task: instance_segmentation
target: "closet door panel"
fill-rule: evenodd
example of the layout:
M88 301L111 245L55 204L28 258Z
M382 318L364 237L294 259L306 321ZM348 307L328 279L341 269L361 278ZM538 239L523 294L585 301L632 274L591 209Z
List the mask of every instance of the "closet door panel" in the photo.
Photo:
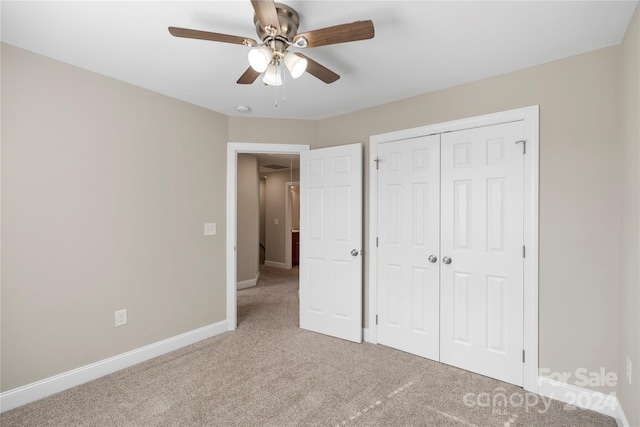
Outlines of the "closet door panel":
M515 143L523 138L523 123L521 121L442 134L441 147L441 255L451 260L441 264L441 302L440 361L521 386L523 379L522 349L523 343L523 146Z
M420 138L384 143L379 146L378 193L378 305L377 309L378 319L377 334L379 343L435 360L439 359L439 262L429 262L429 256L439 258L439 206L440 190L439 173L440 154L439 150L440 138L436 135Z

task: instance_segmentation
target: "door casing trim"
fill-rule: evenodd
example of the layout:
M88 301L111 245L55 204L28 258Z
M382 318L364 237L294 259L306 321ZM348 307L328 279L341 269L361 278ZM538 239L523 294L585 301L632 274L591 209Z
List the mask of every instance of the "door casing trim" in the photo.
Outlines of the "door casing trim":
M526 256L524 260L524 278L523 337L525 356L523 375L523 388L534 393L538 392L538 256L539 180L539 105L527 107L452 121L370 136L369 190L368 271L368 309L366 342L377 343L376 317L377 307L377 249L376 245L377 225L377 178L375 162L378 155L378 145L382 143L493 125L522 120L524 124L524 137L526 141L526 154L524 158L524 201L524 244L526 248Z
M227 142L227 178L226 211L226 319L228 330L235 330L237 326L237 253L236 249L237 243L237 156L241 153L263 153L296 154L309 150L309 145L291 144L249 143Z
M292 213L293 208L292 193L290 187L295 185L299 186L301 181L297 180L298 181L290 181L285 183L285 230L292 230L292 220L293 222ZM285 262L284 269L292 269L292 242L291 235L294 234L290 231L289 238L285 238Z

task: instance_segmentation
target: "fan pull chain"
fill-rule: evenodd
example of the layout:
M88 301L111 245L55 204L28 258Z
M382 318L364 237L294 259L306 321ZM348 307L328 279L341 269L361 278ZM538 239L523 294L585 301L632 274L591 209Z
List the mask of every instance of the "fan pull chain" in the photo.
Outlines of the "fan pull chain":
M274 86L275 97L274 104L274 108L277 108L278 106L278 87L276 86ZM276 62L276 82L277 80L277 79L280 67L279 66L279 62Z
M283 82L282 87L282 102L285 103L287 102L286 91L286 74L283 70L284 66L282 66L279 60L276 67L276 81L279 73ZM279 86L274 87L276 94L274 104L274 108L278 107Z
M283 85L283 91L282 102L285 103L287 102L286 90L287 82L287 78L286 80L287 73L284 72L284 65L283 67L282 75Z

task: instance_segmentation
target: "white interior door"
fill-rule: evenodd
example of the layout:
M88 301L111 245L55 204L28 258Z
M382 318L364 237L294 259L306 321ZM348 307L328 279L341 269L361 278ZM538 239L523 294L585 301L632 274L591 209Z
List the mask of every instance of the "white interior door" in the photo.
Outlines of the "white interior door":
M378 267L378 281L377 334L379 343L434 360L439 360L439 298L440 194L440 135L422 137L385 143L378 146Z
M523 139L523 121L502 124L442 134L441 145L441 302L440 361L517 385L523 383L523 204L523 145L516 142Z
M300 328L356 342L362 342L362 144L348 145L302 152L300 159Z

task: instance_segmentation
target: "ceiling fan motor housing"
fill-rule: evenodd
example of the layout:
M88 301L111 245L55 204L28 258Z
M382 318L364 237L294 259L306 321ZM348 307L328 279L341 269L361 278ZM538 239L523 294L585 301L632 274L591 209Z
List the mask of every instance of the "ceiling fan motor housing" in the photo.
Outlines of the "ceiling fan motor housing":
M281 3L275 3L280 29L280 37L282 37L289 41L293 40L293 38L297 33L299 22L299 17L296 11L291 7ZM256 27L256 33L263 42L272 36L264 30L263 27L259 21L257 15L254 15L254 23Z

